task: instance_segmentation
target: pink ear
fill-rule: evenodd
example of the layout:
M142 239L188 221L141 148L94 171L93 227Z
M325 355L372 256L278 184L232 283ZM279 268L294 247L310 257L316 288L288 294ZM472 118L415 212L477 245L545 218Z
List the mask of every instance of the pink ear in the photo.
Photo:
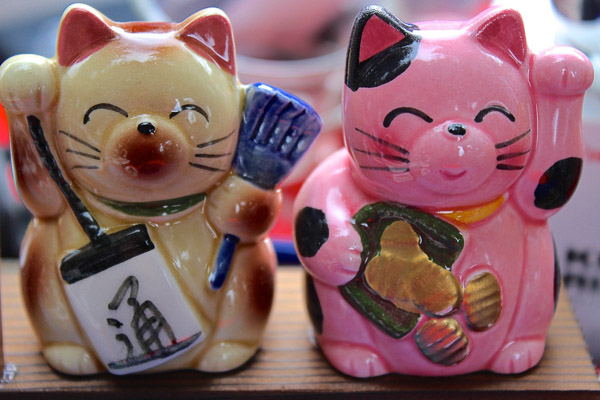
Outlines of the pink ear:
M527 53L527 45L525 36L525 32L521 16L517 11L509 9L496 9L485 14L475 22L474 37L487 48L507 57L519 66L525 61Z
M379 53L404 39L405 35L393 26L383 20L378 15L373 15L366 23L363 29L360 43L359 58L360 63L374 55Z
M63 66L68 66L86 58L112 40L116 35L107 24L104 17L95 10L90 7L80 5L76 5L68 8L63 15L59 30L57 46L57 55L59 64Z
M235 75L235 51L232 32L231 25L227 17L220 10L212 9L208 9L200 12L182 23L183 27L179 33L179 37L187 46L200 55L208 58L233 75Z

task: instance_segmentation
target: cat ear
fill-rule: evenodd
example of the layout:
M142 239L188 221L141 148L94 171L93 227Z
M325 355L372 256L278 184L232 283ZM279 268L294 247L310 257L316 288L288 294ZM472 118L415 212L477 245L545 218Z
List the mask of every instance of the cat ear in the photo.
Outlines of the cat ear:
M518 66L524 63L528 50L525 35L525 31L522 19L520 15L517 11L509 9L498 9L481 14L481 18L476 17L475 21L472 25L473 36L485 47L491 50L503 58L513 62Z
M228 18L222 11L215 8L211 8L200 11L181 23L181 27L179 31L179 38L191 49L198 54L208 58L233 75L235 75L235 51L231 24Z
M419 29L414 25L403 23L380 6L367 6L359 13L354 22L348 50L345 81L347 86L354 91L361 87L376 87L391 81L407 69L417 53L420 37L412 32Z
M73 5L66 9L61 20L59 30L57 44L57 55L58 63L63 66L68 66L86 58L105 45L114 38L116 34L107 23L107 19L101 14L93 8L83 5Z

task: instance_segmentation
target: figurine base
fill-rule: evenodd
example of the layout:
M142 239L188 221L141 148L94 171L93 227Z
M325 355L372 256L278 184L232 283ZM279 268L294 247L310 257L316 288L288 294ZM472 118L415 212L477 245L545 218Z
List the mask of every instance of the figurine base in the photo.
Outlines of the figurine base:
M174 397L181 398L323 398L325 393L342 396L347 400L356 398L399 399L479 398L494 399L501 398L588 399L600 397L600 386L576 320L565 292L560 298L554 320L549 332L545 354L539 365L526 373L515 375L480 373L448 378L425 378L397 375L389 375L374 379L354 379L341 374L333 369L309 338L310 325L304 304L302 283L304 273L300 268L280 267L277 273L277 288L273 311L259 352L250 362L241 368L222 375L185 371L151 375L112 376L106 373L85 378L74 379L56 372L47 365L40 352L40 348L23 311L19 289L18 265L14 260L3 260L1 286L4 327L5 357L19 365L19 373L10 384L0 386L0 399L37 397L47 399L82 396L89 400L109 397L154 398Z

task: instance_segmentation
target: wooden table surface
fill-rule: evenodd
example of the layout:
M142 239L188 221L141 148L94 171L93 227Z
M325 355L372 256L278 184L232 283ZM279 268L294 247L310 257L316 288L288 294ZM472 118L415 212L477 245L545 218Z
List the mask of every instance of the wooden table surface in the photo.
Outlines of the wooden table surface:
M7 362L16 364L19 369L15 381L0 386L0 398L45 398L82 398L86 399L105 398L199 398L203 399L220 398L324 398L341 398L348 400L358 398L389 399L493 399L497 398L584 399L600 399L600 387L583 340L582 335L567 298L563 291L548 338L546 351L543 359L537 367L523 374L508 376L490 373L480 373L448 378L426 378L392 375L371 379L354 379L333 370L310 340L308 319L303 302L303 273L300 268L290 267L279 268L274 310L267 328L262 348L252 360L240 369L224 374L211 374L189 371L149 375L118 377L105 374L84 378L74 378L57 373L48 367L41 355L39 346L23 311L20 297L16 262L2 259L1 292L5 355Z

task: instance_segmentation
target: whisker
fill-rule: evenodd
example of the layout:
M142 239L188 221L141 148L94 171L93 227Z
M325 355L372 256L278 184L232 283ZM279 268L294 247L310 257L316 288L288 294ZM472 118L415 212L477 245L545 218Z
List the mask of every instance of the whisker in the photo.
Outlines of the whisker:
M225 172L225 170L213 167L208 166L201 164L189 162L189 165L193 167L209 171L214 172Z
M498 149L504 148L509 146L517 142L527 136L531 131L530 129L519 135L511 139L504 142L501 142L495 145L495 148Z
M229 153L215 154L195 154L195 157L202 158L219 158L228 156L232 154L230 151Z
M75 165L70 168L71 170L76 169L99 169L99 167L98 166L80 165Z
M518 152L508 153L500 155L497 157L497 161L501 161L505 160L522 156L529 153L532 150L530 149L527 150L522 152Z
M211 146L228 139L228 138L232 136L235 131L235 129L228 134L226 136L209 141L199 144L196 147L200 149L203 148Z
M66 152L69 153L89 158L96 160L100 160L100 157L95 155L78 151L71 149L67 149Z
M515 170L521 170L525 167L524 166L520 166L504 164L498 164L496 167L497 169L502 170L512 171Z
M62 130L59 130L59 133L64 135L70 138L79 143L84 145L92 150L98 152L98 153L102 152L96 147L82 139L79 138L72 134Z
M354 148L355 151L368 155L377 157L385 159L387 159L408 163L410 162L409 159L403 157L392 155L379 153L375 152L371 152L364 150L356 148Z
M406 155L410 155L409 151L397 145L383 139L374 136L356 127L354 129L367 137L372 140L373 140L378 143L391 148L402 153Z
M393 172L408 172L410 168L406 167L386 167L366 166L360 165L359 167L363 169L372 170L377 170Z

